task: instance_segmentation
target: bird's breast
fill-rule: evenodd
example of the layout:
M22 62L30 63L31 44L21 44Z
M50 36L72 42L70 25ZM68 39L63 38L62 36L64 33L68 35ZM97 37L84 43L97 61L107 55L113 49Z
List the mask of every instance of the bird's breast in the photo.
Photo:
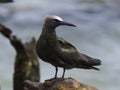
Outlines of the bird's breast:
M55 40L47 39L40 38L36 45L36 49L38 56L42 59L46 59L51 58L54 54L56 46L56 43L53 41Z

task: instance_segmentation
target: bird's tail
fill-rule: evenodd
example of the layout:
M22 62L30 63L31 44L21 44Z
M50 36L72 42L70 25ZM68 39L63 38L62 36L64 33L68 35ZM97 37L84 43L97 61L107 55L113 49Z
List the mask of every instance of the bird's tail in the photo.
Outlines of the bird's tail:
M90 59L86 62L84 62L84 63L86 67L84 68L89 69L99 70L101 69L94 67L100 65L101 65L101 60L97 59L92 59L94 58Z
M82 61L82 65L80 66L78 67L80 68L89 69L100 70L97 68L93 66L96 66L101 65L101 60L99 59L93 58L88 56L84 54L83 55L85 58L86 59Z
M93 59L89 59L85 62L84 62L86 65L95 66L101 65L101 60L92 58Z
M84 54L82 54L86 57L86 61L84 63L88 65L96 66L101 65L101 60L99 59L93 58L88 56Z
M92 66L90 69L98 70L99 72L100 69Z

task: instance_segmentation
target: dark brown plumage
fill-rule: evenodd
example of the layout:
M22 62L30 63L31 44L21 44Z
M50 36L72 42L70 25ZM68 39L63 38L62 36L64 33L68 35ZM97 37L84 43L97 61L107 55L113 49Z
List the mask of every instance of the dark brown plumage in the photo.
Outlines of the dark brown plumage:
M55 78L57 78L57 75L58 67L60 67L64 69L63 73L62 78L64 78L65 70L66 69L78 68L87 69L91 69L100 70L97 68L93 66L96 66L101 64L101 61L98 59L93 58L79 52L77 50L74 46L62 38L57 37L56 33L55 28L60 25L75 26L75 25L65 22L59 17L54 15L51 15L46 17L43 25L42 32L37 42L36 47L36 51L38 55L42 60L51 64L56 67L56 71L54 79Z

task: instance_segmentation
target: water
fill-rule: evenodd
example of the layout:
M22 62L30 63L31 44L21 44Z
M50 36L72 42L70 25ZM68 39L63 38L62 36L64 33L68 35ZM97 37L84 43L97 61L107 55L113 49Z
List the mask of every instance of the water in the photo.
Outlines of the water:
M30 38L34 36L37 40L41 31L41 28L43 21L44 16L48 14L55 14L60 16L66 21L68 21L77 25L77 28L69 27L62 26L57 28L57 32L59 36L63 37L67 40L75 45L80 52L85 53L93 57L100 58L102 61L102 65L98 68L102 69L98 72L99 71L90 70L74 69L66 71L66 73L65 77L72 77L79 81L83 83L92 85L100 89L101 90L120 90L120 79L118 75L120 75L120 65L119 67L120 59L120 55L119 57L120 51L120 14L119 7L120 1L118 0L63 0L61 1L51 0L51 2L48 0L41 1L37 0L31 1L27 0L23 2L20 0L15 0L15 2L10 4L0 4L0 22L4 24L8 27L12 29L14 34L21 38L23 42L30 40ZM15 51L11 45L10 45L9 41L0 34L0 82L1 90L12 90L12 78L14 66ZM53 77L55 71L54 67L48 64L41 61L41 81L45 81L43 80ZM61 76L62 70L63 69L60 69L59 76Z

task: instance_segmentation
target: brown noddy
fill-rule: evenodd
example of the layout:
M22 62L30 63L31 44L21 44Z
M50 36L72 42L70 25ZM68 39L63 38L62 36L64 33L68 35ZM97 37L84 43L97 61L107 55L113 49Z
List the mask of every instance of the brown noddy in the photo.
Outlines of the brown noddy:
M62 25L72 26L75 27L75 25L67 22L63 21L63 19L58 16L54 15L48 15L47 17L46 15L44 22L41 34L36 44L36 51L38 55L42 60L51 64L54 66L55 66L56 70L55 77L53 78L57 78L58 67L64 68L63 69L63 73L62 78L64 78L65 70L67 69L78 68L87 69L91 69L100 70L97 68L93 66L101 65L101 60L94 58L91 57L87 55L81 53L77 51L77 49L70 43L62 38L58 37L57 37L55 29L59 26Z

